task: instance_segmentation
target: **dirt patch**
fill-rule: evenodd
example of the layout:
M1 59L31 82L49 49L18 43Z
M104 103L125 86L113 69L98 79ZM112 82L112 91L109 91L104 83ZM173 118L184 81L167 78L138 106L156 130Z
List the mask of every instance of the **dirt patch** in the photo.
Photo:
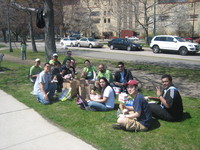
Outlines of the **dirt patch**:
M173 78L173 82L175 86L179 89L182 96L187 96L192 97L199 98L200 92L200 82L192 82L186 79L180 78ZM132 71L132 73L136 80L140 82L141 87L145 89L155 90L156 85L157 86L160 86L161 76L162 75L153 74L144 72L139 70L134 70L136 71ZM20 58L9 55L6 54L3 59L9 61L17 63L26 65L30 65L30 66L34 64L34 60L21 60ZM80 72L83 70L81 68L77 68L77 71ZM112 72L116 72L115 71L114 69L110 71L112 71ZM2 64L3 66L3 61ZM42 63L41 65L43 65Z

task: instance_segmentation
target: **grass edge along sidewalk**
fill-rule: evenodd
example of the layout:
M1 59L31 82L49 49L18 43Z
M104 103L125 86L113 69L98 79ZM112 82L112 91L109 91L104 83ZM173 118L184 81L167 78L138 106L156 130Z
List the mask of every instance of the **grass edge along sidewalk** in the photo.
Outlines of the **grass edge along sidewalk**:
M112 123L116 123L116 111L104 112L92 112L84 111L78 108L75 103L75 99L70 101L62 102L58 102L51 105L45 106L40 104L36 102L35 97L29 94L33 86L26 79L26 75L28 67L27 65L21 65L8 62L4 61L4 66L7 70L1 74L0 83L0 88L6 92L12 95L21 102L34 109L41 114L41 115L62 127L68 132L78 137L91 144L99 149L148 149L197 149L200 145L198 141L200 137L199 132L199 122L200 118L199 116L200 110L189 106L198 106L199 102L199 99L183 97L184 110L186 119L181 122L167 122L159 120L159 121L154 120L154 126L150 131L146 132L137 132L139 133L120 131L122 130L115 130L111 128ZM141 92L145 95L154 94L151 92L143 91Z

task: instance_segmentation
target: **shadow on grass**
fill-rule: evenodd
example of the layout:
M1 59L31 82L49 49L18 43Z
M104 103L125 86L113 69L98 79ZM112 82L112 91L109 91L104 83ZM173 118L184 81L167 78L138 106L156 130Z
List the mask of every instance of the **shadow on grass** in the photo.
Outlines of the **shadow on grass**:
M191 119L192 118L190 114L191 113L185 112L183 112L183 115L181 120L179 121L184 121L188 119Z
M10 71L9 70L11 69L4 67L0 67L0 72Z
M150 127L149 127L148 131L153 130L154 130L160 127L160 123L157 119L153 118L152 118Z

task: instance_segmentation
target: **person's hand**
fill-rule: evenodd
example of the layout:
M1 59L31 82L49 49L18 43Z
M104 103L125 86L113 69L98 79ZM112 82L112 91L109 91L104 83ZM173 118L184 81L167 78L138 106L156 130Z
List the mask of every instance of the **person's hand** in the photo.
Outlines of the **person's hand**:
M119 117L124 118L125 118L125 115L123 114L119 114Z
M159 96L162 94L161 91L160 87L156 87L156 95Z
M121 83L121 86L125 86L127 84L125 83Z
M44 96L44 99L48 101L49 99L48 100L48 95L46 93Z
M70 71L73 72L73 68L69 68Z
M128 109L124 109L123 112L123 114L127 114L128 113Z

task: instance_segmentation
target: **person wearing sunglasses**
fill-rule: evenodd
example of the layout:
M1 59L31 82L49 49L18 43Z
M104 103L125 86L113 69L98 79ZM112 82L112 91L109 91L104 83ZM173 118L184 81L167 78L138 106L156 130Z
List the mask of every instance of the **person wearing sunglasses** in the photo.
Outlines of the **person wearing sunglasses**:
M120 87L122 89L120 90L126 92L127 83L129 80L133 80L133 78L132 74L130 70L126 69L123 62L118 62L118 69L115 73L114 78L114 84L116 87Z

